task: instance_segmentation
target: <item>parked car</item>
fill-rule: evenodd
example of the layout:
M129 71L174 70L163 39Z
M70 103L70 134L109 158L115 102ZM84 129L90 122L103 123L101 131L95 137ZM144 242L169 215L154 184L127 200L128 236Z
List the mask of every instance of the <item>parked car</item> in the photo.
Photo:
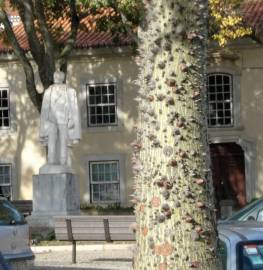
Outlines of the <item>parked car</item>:
M4 198L0 198L0 251L7 262L11 267L12 270L17 270L32 269L34 262L34 256L30 247L29 226L26 221L24 217L9 201Z
M223 220L219 220L218 224L225 223L231 223L237 221L255 220L256 221L263 222L263 198L260 198L250 203L246 206L240 210L236 212L231 216Z
M223 264L223 270L263 270L263 228L262 224L254 221L247 221L245 222L237 222L230 224L224 224L218 225L219 239L219 249Z

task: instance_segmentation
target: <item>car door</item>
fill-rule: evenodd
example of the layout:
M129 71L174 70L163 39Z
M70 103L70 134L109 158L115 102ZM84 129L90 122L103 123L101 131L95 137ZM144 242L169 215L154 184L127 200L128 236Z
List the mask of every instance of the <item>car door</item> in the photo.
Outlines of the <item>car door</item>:
M231 258L234 256L231 256L231 244L228 238L222 234L219 234L219 252L220 258L222 262L223 268L223 270L237 270L235 264L233 264L234 260Z
M0 250L5 257L13 254L26 252L29 248L29 229L28 225L25 221L23 215L19 212L7 201L0 201L0 240L1 238L0 245Z

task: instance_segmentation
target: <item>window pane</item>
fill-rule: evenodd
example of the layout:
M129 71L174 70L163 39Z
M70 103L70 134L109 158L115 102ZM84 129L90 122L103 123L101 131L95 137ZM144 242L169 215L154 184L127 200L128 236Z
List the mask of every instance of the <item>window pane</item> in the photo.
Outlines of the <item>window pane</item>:
M92 124L96 124L97 123L96 120L96 116L91 116L90 119L90 123Z
M115 114L115 106L109 106L109 111L111 114Z
M7 99L3 99L2 102L2 107L8 107L8 100Z
M103 118L103 123L109 123L109 116L108 115L104 115Z
M224 76L223 78L224 84L230 84L230 80L229 76Z
M94 95L95 93L94 87L89 87L89 93L90 95Z
M213 86L209 86L209 91L210 93L214 93L216 88Z
M115 202L119 201L119 183L118 162L114 161L115 162L111 161L112 162L103 162L105 163L99 162L92 162L90 166L91 166L92 172L92 183L93 183L95 180L96 184L92 184L93 199L95 201L102 201L100 202L107 201ZM113 181L118 183L108 183Z
M230 92L230 85L224 85L224 91L225 93L228 92L226 93Z
M97 125L114 124L116 120L116 111L115 107L116 97L115 85L113 84L107 85L109 84L104 84L106 85L97 85L94 87L89 87L90 94L89 100L89 104L94 106L92 106L89 110L90 115L94 116L93 118L89 118L89 124L92 125ZM110 114L114 115L114 117L110 117ZM110 107L109 104L113 104Z
M103 104L108 103L108 96L106 95L105 94L102 98L102 103L105 103Z
M4 119L4 125L5 127L9 127L9 119Z
M97 117L97 122L98 124L102 124L102 117L103 116L99 115Z
M103 114L108 114L109 112L109 107L108 106L104 106L103 109Z
M216 84L222 84L222 75L217 75L216 78Z
M101 96L96 96L96 104L100 104L102 101L101 100Z
M115 123L116 117L115 119L115 115L110 115L110 123Z
M107 94L107 86L102 86L102 94L105 95Z
M89 98L91 106L92 105L96 104L95 101L95 96L90 96Z
M219 110L223 110L223 103L218 103L217 106L218 111Z
M207 99L209 111L208 118L208 122L209 126L218 126L231 125L233 122L232 116L233 117L232 95L231 91L233 86L231 85L232 81L231 76L226 74L209 74L208 77L207 93L208 93ZM231 119L226 120L227 117Z
M222 101L223 99L223 94L217 94L217 100Z
M95 94L100 96L101 94L101 87L100 86L96 86L95 89Z
M97 114L102 114L102 108L103 107L99 106L95 109L97 109L97 113L96 111Z
M113 85L109 85L109 94L114 94L115 91L113 90L115 90L115 86Z
M90 114L95 114L96 112L96 108L94 107L90 107Z
M210 84L214 85L215 83L215 76L209 76L208 81L209 85L212 85Z
M4 110L2 113L2 116L5 117L9 117L9 111L8 110Z
M216 87L216 89L217 93L221 93L223 90L223 89L222 85L220 85Z
M109 103L114 103L115 102L115 98L114 95L110 95L109 98Z

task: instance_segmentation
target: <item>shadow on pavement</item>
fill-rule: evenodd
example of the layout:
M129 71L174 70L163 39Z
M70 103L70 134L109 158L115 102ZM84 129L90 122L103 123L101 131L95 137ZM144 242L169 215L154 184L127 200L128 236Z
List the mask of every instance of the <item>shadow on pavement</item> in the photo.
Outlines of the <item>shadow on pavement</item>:
M123 262L132 262L132 259L128 258L100 258L92 260L95 261L107 261L118 262L116 261Z
M33 270L59 270L63 269L70 270L79 270L77 269L86 270L117 270L115 269L108 269L90 268L88 266L88 268L77 266L68 266L70 267L64 266L37 266L33 268L35 269Z

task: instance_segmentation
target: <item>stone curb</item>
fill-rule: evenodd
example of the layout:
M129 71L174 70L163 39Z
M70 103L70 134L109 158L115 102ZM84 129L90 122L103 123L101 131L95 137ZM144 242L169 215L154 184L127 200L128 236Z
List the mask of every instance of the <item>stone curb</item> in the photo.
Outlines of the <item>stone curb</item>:
M135 244L95 244L97 245L92 244L90 245L77 245L77 251L95 251L114 250L124 250L122 251L128 250L132 250L135 246ZM61 246L31 246L32 251L36 254L43 253L55 252L64 251L70 251L72 250L72 246L70 245L63 245Z

